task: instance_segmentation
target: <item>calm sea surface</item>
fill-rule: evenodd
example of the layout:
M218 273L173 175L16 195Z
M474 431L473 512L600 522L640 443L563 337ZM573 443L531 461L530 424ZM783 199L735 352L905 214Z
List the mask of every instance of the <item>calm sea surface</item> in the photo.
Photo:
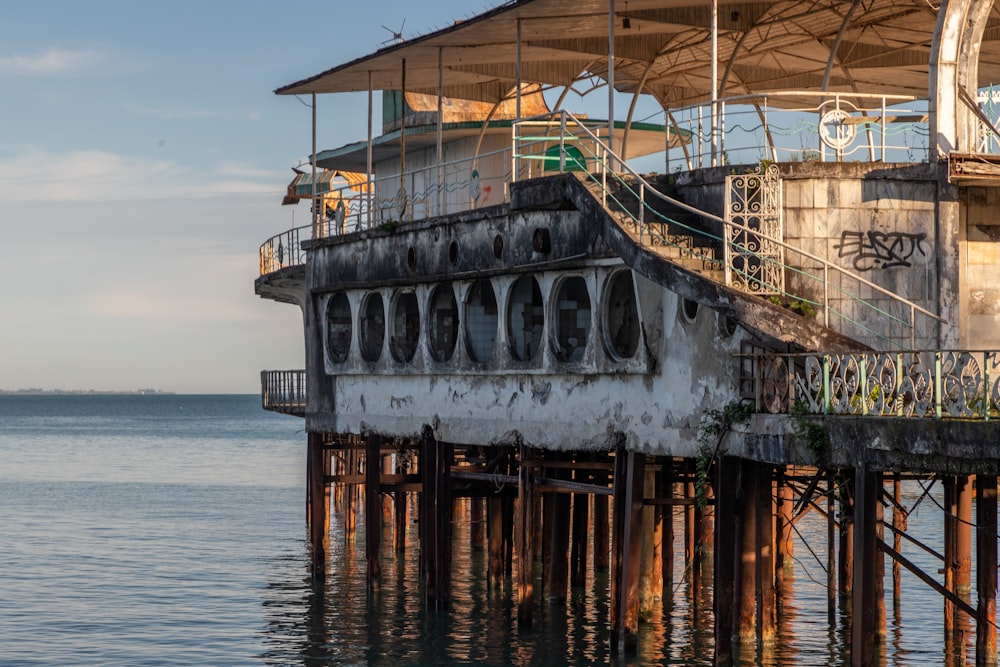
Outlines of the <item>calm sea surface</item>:
M501 665L709 665L712 651L710 589L692 586L679 557L672 598L659 605L641 627L638 655L617 659L608 652L607 577L593 576L564 603L541 603L533 629L519 632L509 590L492 594L485 589L483 552L470 549L467 522L457 521L451 610L437 612L423 608L418 583L415 524L406 559L393 558L390 539L384 539L382 586L372 595L365 586L363 519L358 518L357 548L346 540L342 516L333 517L330 573L324 591L314 591L310 585L304 521L305 438L302 420L262 412L257 396L0 396L0 665L388 665L480 664ZM842 618L828 619L825 587L825 523L808 516L797 525L796 568L789 585L795 595L784 604L779 645L774 654L747 660L778 665L843 665ZM945 665L941 599L904 571L901 605L895 609L887 581L888 665ZM910 517L910 527L940 551L940 513L931 498ZM939 566L929 554L907 547L903 553L933 574ZM906 504L913 504L923 491L913 484L906 486Z

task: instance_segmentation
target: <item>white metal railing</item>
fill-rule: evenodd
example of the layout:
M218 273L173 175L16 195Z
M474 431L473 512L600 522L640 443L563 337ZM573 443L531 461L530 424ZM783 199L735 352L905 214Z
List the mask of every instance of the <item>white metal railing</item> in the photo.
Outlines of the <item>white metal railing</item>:
M267 371L261 371L261 388L262 408L269 411L301 416L305 415L306 401L306 370L295 370Z
M665 161L667 171L733 164L746 164L763 160L779 162L820 160L825 161L918 162L927 160L929 145L927 102L910 96L800 91L784 91L765 94L737 96L716 101L719 125L715 130L715 152L713 156L712 104L708 103L668 110L667 117L669 125L691 133L693 141L679 149L668 150Z
M817 309L824 324L874 347L915 348L936 339L939 316L883 287L829 261L750 228L696 208L659 192L611 151L590 128L567 112L563 111L514 123L514 174L518 177L532 177L548 170L581 171L590 182L598 186L602 204L624 214L641 244L651 246L674 246L683 256L721 265L714 252L688 243L692 237L700 237L718 245L725 243L723 230L728 226L737 232L731 239L747 232L784 251L784 260L780 267L795 287L759 284L759 279L733 266L725 278L727 285L751 292L779 292L790 306L798 305L800 311ZM742 243L732 243L731 253L745 257L752 256L762 264L780 261L770 254L762 254ZM692 225L680 219L685 213L701 221ZM664 203L676 214L672 217L660 211ZM862 291L872 291L872 298L861 297Z
M753 360L754 394L758 411L780 414L794 413L925 418L955 418L988 420L1000 417L1000 351L920 350L876 353L861 352L836 354L765 354L749 355Z

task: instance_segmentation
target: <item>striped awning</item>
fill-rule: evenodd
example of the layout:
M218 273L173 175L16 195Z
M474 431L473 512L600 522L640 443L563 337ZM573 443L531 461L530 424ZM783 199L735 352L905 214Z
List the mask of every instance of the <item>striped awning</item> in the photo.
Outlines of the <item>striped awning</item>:
M339 170L322 169L316 172L315 187L314 191L312 172L297 173L289 185L282 204L286 205L298 203L302 199L311 199L315 192L315 196L323 196L338 192L346 188L358 192L368 192L368 177L362 173Z

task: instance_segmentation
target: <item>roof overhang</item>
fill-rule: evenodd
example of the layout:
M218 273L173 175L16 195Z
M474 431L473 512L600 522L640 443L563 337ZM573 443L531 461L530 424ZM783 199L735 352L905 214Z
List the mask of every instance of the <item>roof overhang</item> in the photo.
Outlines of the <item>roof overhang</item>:
M668 109L710 99L711 81L710 35L711 3L705 0L616 0L613 16L609 16L609 0L518 0L429 34L397 44L276 90L278 95L402 89L405 63L405 90L437 95L439 61L443 67L443 96L497 103L516 88L519 50L521 81L549 86L570 86L584 77L608 78L608 32L614 26L614 80L617 91L649 93ZM924 97L928 96L929 59L937 17L935 8L922 0L871 0L862 4L852 0L735 2L719 0L718 28L720 97L794 88L832 92L873 92ZM994 6L979 52L981 86L1000 79L1000 11Z

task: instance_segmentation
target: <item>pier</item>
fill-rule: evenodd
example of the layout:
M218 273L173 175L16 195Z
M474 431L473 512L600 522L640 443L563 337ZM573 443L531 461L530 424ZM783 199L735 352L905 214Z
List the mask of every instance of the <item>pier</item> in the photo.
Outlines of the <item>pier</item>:
M797 3L715 5L651 0L585 3L521 0L333 68L275 91L310 98L314 130L310 164L297 167L284 203L310 205L311 225L279 233L260 246L259 296L298 306L303 314L306 369L262 372L263 408L304 417L307 435L307 520L314 579L322 583L328 569L331 512L343 518L349 540L361 515L368 586L379 590L387 539L395 559L419 559L422 596L430 606L451 605L453 540L460 532L486 552L488 590L510 583L519 631L530 632L542 601L559 602L594 572L608 573L611 603L608 642L623 655L636 649L641 621L653 602L670 596L678 561L689 579L710 580L715 665L765 658L778 640L797 524L806 516L826 523L825 539L804 542L824 571L828 614L848 619L852 666L884 662L888 599L898 598L904 570L936 594L944 621L943 647L957 666L973 643L976 664L997 664L997 477L1000 473L1000 164L990 82L1000 73L997 9L968 2L919 5L836 3L806 11ZM316 112L321 94L368 93L367 140L331 149L316 147ZM607 96L604 120L570 111L566 93L594 80ZM942 536L914 535L906 521L917 506L930 508L932 489L941 489ZM643 95L655 101L658 121L633 119ZM931 554L939 568L918 567L912 550ZM375 92L381 93L381 135L375 136ZM621 94L632 98L624 121L614 105ZM910 483L924 490L914 501L900 493ZM419 543L406 543L415 521Z

